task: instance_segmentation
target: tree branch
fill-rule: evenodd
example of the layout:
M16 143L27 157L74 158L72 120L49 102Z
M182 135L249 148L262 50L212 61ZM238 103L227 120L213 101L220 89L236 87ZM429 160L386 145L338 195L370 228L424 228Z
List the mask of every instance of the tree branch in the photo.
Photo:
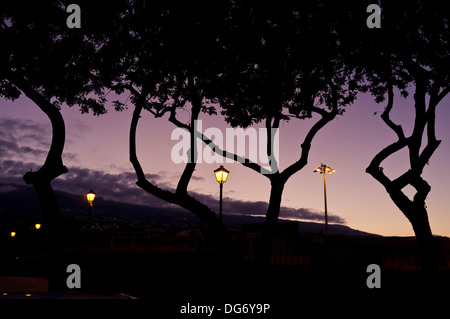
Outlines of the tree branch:
M382 169L380 166L381 162L385 160L388 157L401 149L407 146L408 142L408 139L404 138L406 139L399 140L389 145L382 150L377 154L375 156L372 160L369 166L367 167L366 172L372 175L373 172L382 171Z
M271 170L272 174L278 173L279 171L279 166L275 154L274 136L276 133L275 131L274 135L272 131L273 129L278 130L279 126L280 118L276 116L273 119L273 125L272 122L272 118L267 116L266 121L266 129L267 147L266 145L267 156Z
M190 181L196 166L198 156L196 142L197 142L197 138L196 134L197 130L197 122L198 118L201 108L201 101L199 97L194 97L192 103L191 119L191 123L189 127L190 139L190 147L188 151L188 160L186 164L185 168L179 180L177 187L176 192L186 194L188 185Z
M141 99L135 105L135 110L134 110L130 127L129 150L130 160L136 173L138 179L136 183L138 186L147 192L169 203L175 204L193 213L222 234L226 233L224 226L220 223L215 214L210 208L186 193L174 193L170 191L159 188L146 179L145 175L138 159L136 152L136 131L138 123L143 106L143 100Z
M395 132L399 140L404 139L405 137L403 129L401 125L398 125L393 122L390 118L390 113L393 107L394 96L392 84L388 84L388 103L384 111L381 116L382 120Z
M442 89L442 91L437 95L436 99L435 99L433 104L437 105L449 92L450 94L450 85Z
M377 154L372 160L369 166L367 167L366 172L370 174L386 188L395 187L401 189L410 183L411 175L411 171L409 170L392 182L383 172L383 170L380 166L385 159L401 149L408 146L408 140L405 136L402 126L394 123L390 117L390 113L393 107L394 97L393 88L392 84L389 80L387 85L388 101L387 105L381 116L381 118L390 129L394 131L398 138L398 141L386 147Z
M181 128L185 129L186 131L190 131L190 126L184 123L183 123L176 118L176 112L177 106L174 104L171 109L169 120L172 123L178 127Z
M135 171L138 179L138 183L146 181L146 178L143 170L137 157L136 150L136 131L138 123L143 106L142 102L138 101L135 105L135 107L132 118L130 127L129 146L129 159L132 164Z
M407 218L411 219L414 211L412 205L420 204L424 204L425 200L431 189L429 185L421 176L424 167L440 143L435 137L435 112L437 97L437 93L431 95L428 110L426 108L427 77L421 69L417 68L413 73L415 77L416 89L414 96L415 118L414 128L411 136L406 138L400 125L396 125L389 117L390 112L392 109L394 96L391 83L388 83L388 104L381 117L386 124L396 133L398 140L394 143L386 147L375 156L365 171L370 174L379 182L383 185L396 205L400 208ZM410 160L411 168L396 179L392 181L384 174L381 164L385 159L405 147L408 147ZM401 190L409 184L416 189L416 193L412 202ZM427 132L428 142L420 155L419 152L422 144L422 140L425 127L427 125Z
M431 186L419 175L420 176L417 176L412 180L411 185L416 189L416 193L414 196L414 203L417 203L424 204L426 199L428 195L431 190Z
M423 77L418 75L415 77L416 87L414 97L415 119L413 131L410 137L410 141L408 146L409 152L411 169L420 171L420 167L416 166L419 164L419 154L422 143L423 136L427 122L426 105L426 96L427 80Z
M247 158L222 149L216 144L208 137L202 133L197 132L199 138L201 138L204 143L209 147L216 153L224 157L224 158L228 158L238 162L244 166L251 169L256 172L262 174L267 177L271 177L269 175L273 173L257 163L254 162Z
M59 176L68 172L68 169L63 165L62 156L65 143L65 125L64 120L58 108L53 105L48 99L43 96L24 80L12 72L8 72L8 80L18 88L40 108L47 116L51 122L52 130L52 136L51 145L45 161L42 167L36 172L29 172L25 174L24 179L27 184L32 184L38 180L41 179L47 180L48 182Z
M292 164L284 170L281 174L282 180L286 181L294 174L303 168L307 164L308 160L309 153L311 146L313 140L317 133L327 124L334 119L339 112L338 105L338 100L337 91L334 85L330 81L330 87L332 95L332 109L328 112L323 109L314 106L311 110L316 113L321 115L321 119L314 124L307 134L301 146L302 151L299 160Z
M195 136L203 141L207 146L211 148L211 150L223 157L231 159L240 163L244 166L253 170L268 177L272 172L263 167L247 158L222 149L207 136L201 132L195 131ZM186 130L190 132L191 130L191 126L181 122L176 118L176 107L172 107L171 114L169 118L169 121L178 127Z

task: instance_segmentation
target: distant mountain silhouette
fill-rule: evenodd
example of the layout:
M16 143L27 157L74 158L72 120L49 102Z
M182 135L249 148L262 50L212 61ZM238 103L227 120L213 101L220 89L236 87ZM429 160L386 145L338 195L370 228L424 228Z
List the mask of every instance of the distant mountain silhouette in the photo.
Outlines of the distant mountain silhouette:
M96 196L94 203L94 207L92 215L95 218L113 217L140 221L156 221L168 224L180 223L180 219L187 225L195 226L200 224L200 219L191 213L176 207L158 207L133 204L106 200L100 196ZM0 183L0 189L8 187L13 189L4 193L0 192L0 221L15 222L19 222L34 221L40 218L41 214L38 200L33 188L25 185L8 185ZM86 216L88 208L88 204L84 196L71 194L66 192L59 191L55 191L61 211L62 218L67 217ZM264 222L264 217L244 215L223 215L223 221L230 229L240 229L243 224L255 224ZM354 229L344 225L333 224L329 224L329 233L333 235L360 236L381 236ZM299 233L320 233L324 231L324 224L315 222L298 221L299 229Z

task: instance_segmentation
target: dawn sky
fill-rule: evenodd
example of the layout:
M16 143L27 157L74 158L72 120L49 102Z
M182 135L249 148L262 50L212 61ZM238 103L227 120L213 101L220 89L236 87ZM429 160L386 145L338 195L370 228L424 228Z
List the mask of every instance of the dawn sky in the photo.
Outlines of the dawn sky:
M411 225L391 200L383 187L364 171L375 154L395 140L395 136L379 117L384 108L384 103L376 104L370 95L360 95L356 102L348 108L344 115L337 118L319 132L313 142L307 166L288 181L284 190L281 217L297 218L323 222L323 177L313 172L322 162L336 169L336 173L327 177L328 212L332 215L330 222L344 221L348 226L368 232L392 236L414 236ZM69 173L53 182L54 188L83 195L91 188L105 198L155 206L164 205L162 201L146 193L135 185L136 178L128 157L128 135L133 105L129 103L127 111L116 113L111 105L107 114L97 117L90 114L81 114L77 108L63 107L62 111L66 124L66 145L63 157ZM2 181L22 183L21 176L30 169L37 170L44 161L51 137L51 126L45 115L29 100L23 96L14 102L1 100L2 108L0 131L0 162ZM137 134L138 155L147 177L161 187L174 188L185 164L174 164L171 158L171 150L177 142L170 139L175 126L165 119L154 119L150 113L145 113L139 123ZM450 98L446 97L437 108L437 138L443 141L422 174L432 187L427 202L430 222L433 234L450 236L450 217L447 198L450 187L449 172L447 167L450 156ZM224 213L264 214L269 196L270 183L267 178L236 163L222 163L231 173L224 187ZM300 146L306 133L317 118L306 120L294 120L280 125L280 169L282 170L299 158ZM212 173L221 163L207 164L201 163L197 167L188 190L216 210L218 204L219 187ZM403 126L407 135L411 131L413 115L412 97L405 100L397 95L391 118ZM402 153L383 163L384 170L390 178L396 177L408 169L407 157ZM210 116L201 114L203 128L216 127L224 132L228 126L221 116ZM185 111L179 111L179 120L187 122L190 115ZM409 190L408 195L414 194Z

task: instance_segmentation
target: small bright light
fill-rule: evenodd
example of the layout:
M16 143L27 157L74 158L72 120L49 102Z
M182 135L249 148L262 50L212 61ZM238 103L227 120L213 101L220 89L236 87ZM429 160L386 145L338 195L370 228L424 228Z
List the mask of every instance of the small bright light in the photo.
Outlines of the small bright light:
M315 169L313 172L319 172L321 174L325 174L327 172L330 174L335 172L336 170L331 168L324 164L321 164L321 166Z
M41 224L37 223L35 225L35 229L38 230L41 228Z
M215 176L217 181L222 184L226 181L229 174L229 171L227 170L221 165L219 168L214 171Z
M11 232L10 234L12 238L16 236L16 232L12 231L14 232Z
M96 195L96 193L92 190L90 190L86 195L88 203L92 206L93 205L92 203Z

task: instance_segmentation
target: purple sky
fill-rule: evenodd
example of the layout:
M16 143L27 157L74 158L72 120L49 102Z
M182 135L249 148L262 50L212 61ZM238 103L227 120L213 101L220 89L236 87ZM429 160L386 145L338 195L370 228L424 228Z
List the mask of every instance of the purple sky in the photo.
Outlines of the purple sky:
M312 172L322 162L336 169L336 173L327 177L328 212L333 216L330 221L346 223L350 227L383 235L412 236L413 232L411 225L390 199L383 187L369 175L365 173L365 169L374 155L387 145L395 141L395 136L374 112L383 111L385 104L375 104L369 95L361 95L353 106L348 107L344 116L337 118L318 133L313 143L308 164L303 170L291 177L284 189L282 217L323 221L323 181L322 176ZM118 114L110 106L107 115L95 117L91 114L82 114L75 108L62 108L67 128L67 141L63 159L70 172L53 182L55 188L84 195L91 188L104 198L155 206L166 204L135 186L136 177L128 158L128 136L132 110L131 104L130 109ZM50 120L25 96L13 102L1 100L2 115L0 119L0 174L2 182L21 182L21 176L30 169L36 170L44 161L51 137ZM427 203L431 226L434 234L450 236L450 217L448 203L450 184L448 165L450 157L450 98L446 97L437 108L437 137L443 141L426 168L423 175L432 187ZM155 119L146 112L141 119L137 134L138 155L142 165L149 178L161 187L174 188L185 164L174 164L171 158L171 149L177 142L170 139L175 127L165 119ZM231 174L224 186L224 213L264 214L269 196L270 184L267 178L244 167L238 163L224 163ZM300 156L300 145L306 133L317 118L306 120L293 120L280 126L280 167L282 171ZM212 172L221 164L198 164L189 188L190 192L210 205L213 209L217 208L219 187ZM392 115L393 120L404 126L407 134L411 132L413 115L412 96L405 100L398 95ZM406 151L383 163L384 170L391 177L396 177L408 169ZM221 117L202 116L203 129L214 126L224 131L228 127ZM188 113L179 112L179 120L188 122ZM409 195L413 194L410 189L405 191Z

